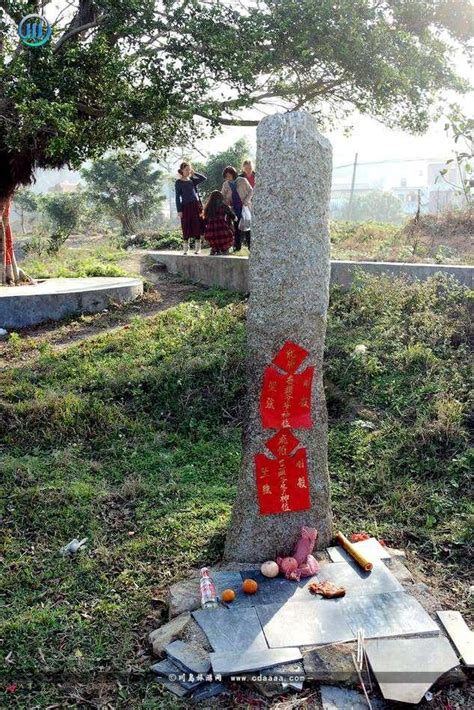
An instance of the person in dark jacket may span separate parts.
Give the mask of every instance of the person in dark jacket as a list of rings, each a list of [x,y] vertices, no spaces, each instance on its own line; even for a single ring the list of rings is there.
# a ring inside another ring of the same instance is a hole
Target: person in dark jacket
[[[244,232],[239,229],[239,225],[242,215],[242,210],[244,206],[250,208],[253,192],[253,190],[247,179],[238,175],[236,169],[231,166],[227,166],[223,172],[224,183],[221,190],[225,203],[232,207],[236,215],[235,229],[234,250],[236,252],[240,251],[243,242],[247,244],[247,238],[248,232]]]
[[[204,229],[203,209],[197,188],[197,186],[206,180],[206,177],[194,172],[190,163],[186,162],[182,162],[178,171],[180,177],[175,182],[176,206],[179,219],[180,217],[183,238],[184,254],[188,254],[189,240],[194,240],[196,254],[200,254]]]

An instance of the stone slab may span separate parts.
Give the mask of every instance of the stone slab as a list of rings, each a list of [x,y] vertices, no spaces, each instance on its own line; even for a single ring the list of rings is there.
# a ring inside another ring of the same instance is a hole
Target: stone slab
[[[242,608],[236,609],[216,608],[212,609],[200,610],[193,612],[193,616],[205,633],[214,651],[218,653],[241,653],[248,651],[266,650],[268,646],[258,617],[254,608]]]
[[[238,606],[257,606],[263,604],[273,604],[278,603],[282,605],[289,602],[302,601],[316,601],[320,600],[320,596],[310,595],[308,588],[309,584],[316,579],[316,577],[308,578],[299,582],[288,580],[283,577],[279,576],[275,578],[267,578],[258,571],[253,570],[249,570],[241,573],[243,579],[254,579],[258,585],[257,593],[250,595],[243,593],[239,594],[232,604]]]
[[[403,587],[400,583],[381,561],[376,561],[371,572],[364,572],[353,560],[340,562],[330,564],[321,569],[317,576],[318,581],[329,580],[338,586],[343,586],[346,590],[346,599],[355,596],[363,595],[364,596],[388,592],[403,591]]]
[[[359,680],[358,675],[353,663],[352,654],[356,657],[357,651],[357,643],[346,643],[342,644],[332,644],[310,648],[302,648],[305,674],[309,680],[330,684],[336,683],[351,686],[355,686],[359,684]]]
[[[270,669],[274,666],[296,661],[301,660],[302,656],[299,649],[267,649],[257,651],[248,651],[240,654],[230,653],[210,653],[213,671],[215,675],[220,675],[224,676],[236,673],[242,673],[254,671],[259,671],[263,668]]]
[[[209,654],[196,644],[185,643],[179,639],[166,646],[165,651],[173,662],[186,672],[198,674],[207,674],[211,668]]]
[[[101,311],[108,307],[111,301],[115,303],[123,303],[134,299],[143,294],[143,284],[140,280],[127,277],[93,277],[89,278],[59,278],[43,280],[34,285],[25,285],[13,287],[0,286],[0,326],[9,330],[33,326],[51,320],[56,321],[73,314],[94,313]]]
[[[150,670],[151,670],[166,681],[174,686],[181,686],[182,689],[186,691],[185,696],[203,684],[203,681],[199,681],[179,680],[185,675],[188,677],[178,666],[169,659],[164,659],[164,660],[151,666]],[[174,693],[182,697],[180,692]],[[172,692],[176,692],[173,689]]]
[[[324,603],[291,602],[281,606],[277,604],[259,605],[256,610],[270,648],[300,647],[305,646],[349,641],[354,639],[355,635],[349,626],[343,613],[341,600],[324,600]]]
[[[390,554],[386,548],[380,544],[378,540],[374,538],[369,538],[369,539],[354,543],[354,547],[370,561],[373,562],[384,559],[390,559]],[[328,552],[330,557],[333,562],[351,561],[352,559],[350,555],[340,546],[328,547]]]
[[[364,629],[365,639],[382,638],[397,636],[424,635],[439,635],[439,627],[423,608],[416,599],[404,592],[376,594],[342,599],[342,609],[348,624],[356,636],[359,628]]]
[[[355,691],[333,686],[321,685],[320,688],[322,706],[323,710],[368,710],[368,705],[364,695]],[[386,703],[379,699],[371,697],[370,701],[373,710],[383,710],[387,707]]]
[[[466,666],[470,667],[474,667],[474,632],[470,630],[460,612],[456,611],[438,611],[437,614],[446,631]]]
[[[183,275],[193,281],[210,286],[218,286],[222,288],[243,293],[249,293],[248,266],[248,258],[231,255],[217,259],[203,252],[198,256],[191,254],[184,256],[178,251],[149,251],[149,255],[155,262],[165,264],[170,273]],[[331,260],[331,283],[348,289],[358,273],[368,273],[393,277],[403,277],[410,281],[423,281],[437,273],[450,275],[463,285],[472,288],[474,267],[467,265],[447,265],[388,262],[372,262]]]
[[[442,675],[459,664],[458,659],[449,642],[444,636],[430,638],[396,639],[380,639],[366,642],[365,646],[369,662],[383,695],[388,700],[416,704],[421,701],[426,692],[436,681]]]
[[[149,634],[149,641],[152,645],[154,654],[158,655],[162,654],[166,646],[182,635],[186,627],[191,622],[191,617],[189,613],[185,612],[157,629],[153,631]]]

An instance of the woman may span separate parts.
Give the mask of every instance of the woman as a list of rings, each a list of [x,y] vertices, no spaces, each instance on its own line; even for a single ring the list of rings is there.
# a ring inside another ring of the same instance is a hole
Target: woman
[[[238,227],[242,214],[242,209],[244,206],[250,208],[253,193],[253,189],[246,178],[238,175],[234,167],[228,165],[223,172],[224,183],[221,190],[225,203],[233,208],[236,215],[235,240],[235,244],[234,251],[237,252],[241,250],[243,238],[244,238],[249,247],[250,243],[250,232],[241,232]]]
[[[218,191],[213,191],[210,196],[205,208],[204,214],[206,223],[205,234],[205,238],[211,248],[210,255],[224,255],[229,253],[229,250],[233,243],[234,235],[232,224],[235,219],[235,213],[229,206],[224,203],[224,199],[222,193]]]
[[[253,165],[251,160],[248,159],[243,161],[242,166],[242,171],[240,174],[241,177],[245,177],[253,189],[255,186],[255,173],[253,169]]]
[[[201,250],[202,240],[202,235],[204,231],[204,222],[202,214],[202,205],[197,188],[197,186],[206,180],[206,177],[194,172],[190,163],[186,162],[182,162],[178,171],[180,175],[175,184],[176,202],[176,206],[179,219],[180,217],[183,239],[184,255],[188,254],[189,242],[190,239],[194,240],[195,246],[195,253],[199,254]]]

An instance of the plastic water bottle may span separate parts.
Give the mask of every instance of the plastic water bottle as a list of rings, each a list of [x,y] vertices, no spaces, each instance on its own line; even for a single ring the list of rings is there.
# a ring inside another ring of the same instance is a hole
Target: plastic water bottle
[[[216,588],[212,579],[209,575],[209,570],[207,567],[203,567],[200,572],[201,574],[200,582],[201,600],[202,608],[214,608],[218,606]]]

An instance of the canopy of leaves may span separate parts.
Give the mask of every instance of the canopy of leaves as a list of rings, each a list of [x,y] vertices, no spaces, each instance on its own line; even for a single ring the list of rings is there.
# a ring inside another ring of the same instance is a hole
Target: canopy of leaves
[[[456,73],[452,59],[454,48],[467,44],[473,21],[469,0],[257,0],[248,4],[226,0],[72,0],[63,4],[57,16],[57,3],[34,0],[0,0],[0,196],[27,182],[36,167],[78,166],[85,160],[102,155],[107,149],[126,148],[138,141],[155,150],[187,142],[207,128],[227,124],[255,125],[256,118],[242,116],[242,109],[270,104],[289,109],[306,107],[321,118],[321,127],[355,109],[384,120],[387,124],[417,131],[425,130],[436,100],[445,90],[464,91],[466,86]],[[28,48],[19,42],[16,26],[25,14],[40,11],[54,21],[52,39],[42,47]]]
[[[208,160],[204,163],[193,162],[193,166],[196,171],[206,175],[207,179],[199,188],[201,194],[205,196],[209,195],[212,191],[221,189],[223,181],[223,171],[226,166],[233,166],[240,173],[242,162],[250,157],[250,145],[246,139],[240,139],[224,151],[211,155]]]
[[[141,158],[137,153],[121,151],[114,155],[109,155],[94,162],[91,167],[82,170],[82,174],[86,180],[90,199],[97,204],[104,208],[107,213],[119,221],[125,234],[133,232],[137,223],[147,218],[161,201],[165,199],[161,192],[161,171],[154,167],[154,160],[152,156]]]

